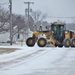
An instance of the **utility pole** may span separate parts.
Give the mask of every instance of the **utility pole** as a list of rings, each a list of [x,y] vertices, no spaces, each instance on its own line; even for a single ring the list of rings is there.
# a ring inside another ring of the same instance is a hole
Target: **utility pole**
[[[29,16],[30,8],[30,4],[34,4],[34,2],[25,2],[23,3],[28,4],[28,29],[30,24],[29,20]]]
[[[13,34],[12,33],[12,0],[9,0],[10,6],[9,4],[10,9],[9,7],[10,11],[10,21],[9,19],[10,23],[9,21],[10,27],[10,45],[12,45]]]

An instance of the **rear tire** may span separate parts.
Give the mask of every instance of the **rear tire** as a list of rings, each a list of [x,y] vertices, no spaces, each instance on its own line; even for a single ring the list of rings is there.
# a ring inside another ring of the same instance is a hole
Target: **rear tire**
[[[66,38],[67,39],[64,39],[63,45],[66,47],[70,47],[70,39]]]
[[[31,37],[26,40],[26,45],[30,47],[33,47],[35,44],[34,39]]]
[[[40,38],[37,43],[39,47],[45,47],[47,43],[47,42],[45,38]]]
[[[59,46],[57,47],[63,47],[63,44],[59,44],[55,43],[55,47]]]
[[[71,41],[71,47],[75,47],[75,38],[72,38]]]

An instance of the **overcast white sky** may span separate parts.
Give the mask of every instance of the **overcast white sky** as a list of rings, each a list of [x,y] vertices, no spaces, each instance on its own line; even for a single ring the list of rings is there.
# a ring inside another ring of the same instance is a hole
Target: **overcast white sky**
[[[13,5],[13,9],[12,9],[14,14],[15,13],[16,13],[24,15],[25,13],[25,11],[24,11],[26,7],[27,9],[27,5],[24,4],[25,1],[33,1],[34,3],[35,4],[31,5],[31,9],[32,7],[33,11],[36,10],[40,10],[44,13],[46,13],[50,16],[54,16],[59,17],[57,16],[62,17],[60,16],[65,17],[75,17],[75,0],[12,0]],[[47,20],[51,22],[51,21],[55,21],[59,19],[57,18],[53,19],[55,18],[48,18]],[[67,22],[72,22],[72,18],[70,19],[60,19]],[[0,3],[9,2],[9,0],[0,0]]]

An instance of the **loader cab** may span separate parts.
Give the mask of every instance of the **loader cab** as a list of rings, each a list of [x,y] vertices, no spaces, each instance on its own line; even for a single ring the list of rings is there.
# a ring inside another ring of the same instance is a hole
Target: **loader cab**
[[[51,24],[51,29],[54,33],[53,34],[54,38],[60,42],[61,43],[63,43],[63,41],[65,37],[65,24],[61,24],[56,22]]]

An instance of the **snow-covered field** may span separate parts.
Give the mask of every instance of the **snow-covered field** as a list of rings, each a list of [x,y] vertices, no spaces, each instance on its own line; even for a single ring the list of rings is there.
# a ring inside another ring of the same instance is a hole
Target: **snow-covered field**
[[[62,47],[64,48],[47,47],[41,48],[36,45],[37,46],[32,47],[22,46],[23,47],[16,45],[18,46],[12,45],[14,46],[1,46],[1,48],[18,48],[21,50],[17,50],[13,52],[5,54],[1,54],[0,57],[0,75],[75,75],[75,48],[66,48]]]

